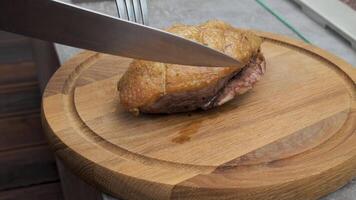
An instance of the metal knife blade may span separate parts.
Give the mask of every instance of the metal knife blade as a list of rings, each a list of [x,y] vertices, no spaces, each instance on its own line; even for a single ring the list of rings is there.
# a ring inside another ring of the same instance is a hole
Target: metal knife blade
[[[95,51],[134,58],[161,62],[199,66],[211,66],[215,67],[220,66],[224,67],[229,66],[241,66],[240,62],[229,56],[200,44],[157,29],[134,23],[82,8],[55,0],[0,0],[0,29],[40,39],[72,46]]]

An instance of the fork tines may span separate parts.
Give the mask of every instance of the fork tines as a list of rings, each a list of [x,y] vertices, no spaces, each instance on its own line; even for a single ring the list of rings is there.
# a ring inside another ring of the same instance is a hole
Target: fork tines
[[[148,10],[147,5],[147,0],[115,0],[120,18],[123,19],[142,24],[148,24],[148,20],[147,11]]]

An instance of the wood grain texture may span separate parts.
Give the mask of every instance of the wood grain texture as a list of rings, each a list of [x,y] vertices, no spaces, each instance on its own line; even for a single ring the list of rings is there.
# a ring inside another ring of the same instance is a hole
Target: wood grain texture
[[[355,70],[341,59],[313,46],[281,36],[268,33],[256,32],[266,40],[261,47],[267,61],[267,71],[264,77],[253,90],[228,104],[213,110],[171,115],[143,115],[136,117],[123,111],[119,104],[116,84],[120,77],[128,66],[130,59],[106,55],[93,52],[84,52],[73,58],[63,65],[50,80],[43,98],[43,122],[53,149],[66,166],[83,179],[102,191],[124,199],[237,199],[247,200],[264,199],[295,200],[316,199],[339,188],[356,175],[356,92],[355,87],[356,75]]]
[[[24,112],[32,112],[36,110],[38,114],[40,111],[41,95],[40,91],[38,87],[38,82],[37,81],[33,82],[28,82],[18,83],[14,84],[0,85],[0,118],[3,118],[11,116],[18,116]]]
[[[63,200],[64,198],[62,197],[60,185],[58,182],[53,182],[55,183],[51,183],[33,186],[32,187],[13,189],[15,190],[0,191],[0,200]]]
[[[4,64],[0,64],[0,85],[13,84],[27,82],[31,82],[37,80],[37,69],[35,65],[32,61],[26,61],[22,62]]]
[[[41,117],[40,112],[41,106],[41,95],[39,87],[37,73],[39,69],[32,56],[31,39],[26,37],[6,32],[0,31],[0,190],[14,191],[12,189],[36,184],[40,184],[57,181],[59,180],[53,154],[50,150],[41,126]],[[19,189],[17,195],[21,190],[25,193],[18,196],[13,192],[8,192],[9,196],[4,196],[4,192],[0,192],[0,199],[24,199],[27,191],[28,199],[35,199],[35,194],[31,190]],[[39,200],[41,195],[37,190]]]
[[[52,153],[49,148],[42,130],[40,113],[36,112],[31,114],[25,114],[15,117],[9,117],[2,119],[0,117],[0,189],[7,189],[15,187],[19,187],[41,183],[49,181],[57,181],[58,177],[55,164]]]
[[[9,117],[4,119],[0,119],[0,127],[1,131],[0,138],[0,152],[4,151],[8,151],[10,150],[31,147],[29,146],[47,145],[47,142],[43,133],[41,125],[41,120],[40,113],[30,113],[32,114],[23,115],[15,117]]]
[[[33,145],[26,148],[22,147],[22,148],[0,151],[0,190],[8,189],[18,187],[20,187],[47,182],[58,181],[58,176],[55,161],[52,153],[49,148],[47,144],[42,145]]]

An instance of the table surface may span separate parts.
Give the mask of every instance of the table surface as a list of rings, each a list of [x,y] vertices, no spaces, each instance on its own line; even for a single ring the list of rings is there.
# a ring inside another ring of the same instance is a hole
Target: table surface
[[[163,28],[176,23],[197,24],[212,19],[219,19],[227,22],[235,26],[273,32],[289,36],[295,38],[299,38],[294,32],[284,25],[268,12],[253,0],[178,0],[149,0],[149,25],[158,28]],[[298,6],[290,1],[282,0],[265,0],[264,2],[285,19],[313,44],[319,47],[335,54],[355,66],[356,66],[356,53],[347,42],[332,31],[324,29],[301,12]],[[95,0],[61,0],[68,2],[104,13],[116,16],[116,9],[113,1]],[[356,199],[356,179],[339,190],[321,199],[323,200],[352,200]],[[56,44],[56,48],[62,63],[81,50],[63,45]],[[103,199],[110,200],[115,199],[105,194]]]

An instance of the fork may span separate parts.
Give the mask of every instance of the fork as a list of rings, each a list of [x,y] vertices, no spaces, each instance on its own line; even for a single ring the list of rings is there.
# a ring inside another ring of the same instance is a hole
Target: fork
[[[118,14],[119,18],[146,25],[148,25],[148,11],[147,0],[115,0],[118,12]]]

